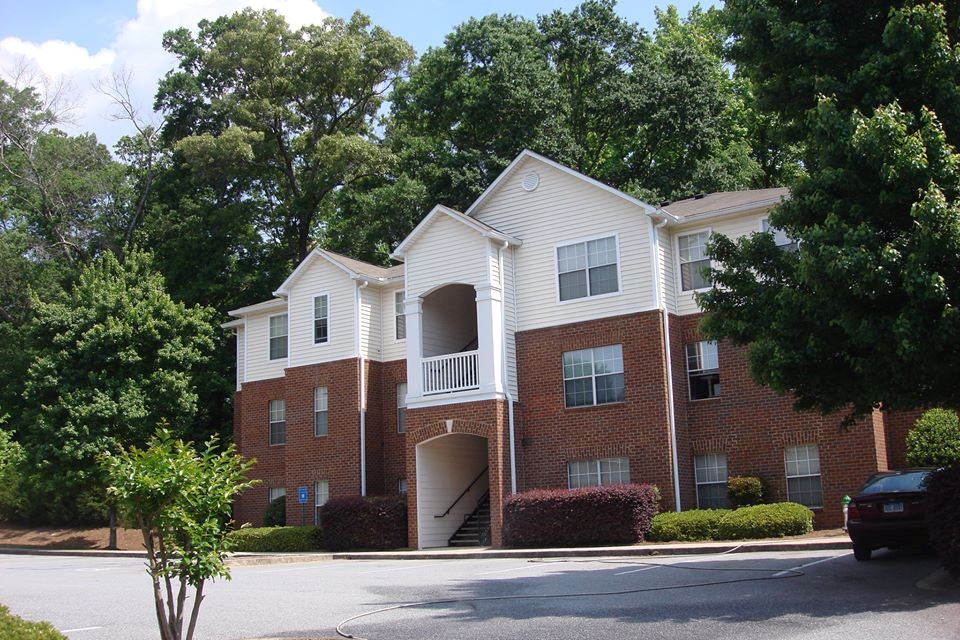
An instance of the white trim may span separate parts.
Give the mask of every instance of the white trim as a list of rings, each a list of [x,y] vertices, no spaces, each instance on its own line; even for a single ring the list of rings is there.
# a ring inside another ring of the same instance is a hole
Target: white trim
[[[278,298],[239,308],[228,312],[229,315],[239,318],[242,318],[249,314],[273,310],[281,308],[286,308],[288,302],[284,299]]]

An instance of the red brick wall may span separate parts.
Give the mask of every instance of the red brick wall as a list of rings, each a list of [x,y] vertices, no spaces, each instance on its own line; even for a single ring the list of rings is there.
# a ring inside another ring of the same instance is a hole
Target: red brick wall
[[[631,482],[654,484],[661,488],[663,508],[673,509],[672,472],[662,324],[662,316],[658,311],[521,332],[516,338],[519,379],[519,408],[520,490],[568,487],[567,462],[616,457],[629,457]],[[562,360],[563,352],[622,344],[624,362],[625,402],[597,406],[565,408]]]
[[[718,398],[690,401],[688,392],[686,367],[682,347],[674,355],[674,378],[683,384],[678,394],[678,430],[685,435],[680,457],[681,477],[694,480],[694,455],[712,453],[726,453],[729,475],[760,475],[769,482],[775,500],[787,500],[784,452],[785,447],[816,443],[819,450],[823,496],[823,509],[815,509],[815,526],[823,529],[842,525],[841,497],[859,488],[868,475],[887,466],[887,445],[882,416],[878,413],[846,427],[841,426],[843,413],[825,417],[813,412],[798,413],[794,411],[792,397],[778,395],[751,380],[743,350],[721,342],[718,347],[721,393]],[[680,335],[683,344],[701,339],[697,329],[700,316],[671,317],[671,329]],[[684,490],[683,508],[696,508],[695,491]]]
[[[915,423],[923,413],[922,409],[907,411],[894,411],[884,412],[884,419],[886,427],[886,439],[888,463],[890,468],[902,468],[908,466],[906,459],[906,436]]]
[[[272,379],[243,385],[243,391],[236,394],[235,431],[239,452],[246,458],[256,458],[256,464],[250,474],[261,482],[243,492],[235,504],[234,519],[238,526],[248,522],[258,526],[262,524],[264,512],[268,504],[269,488],[286,486],[284,453],[287,445],[270,446],[268,436],[268,402],[272,400],[284,398],[284,379]],[[287,406],[288,425],[287,429],[289,435],[289,402]]]
[[[382,492],[385,496],[398,494],[398,480],[407,478],[405,451],[406,434],[397,433],[397,409],[396,388],[399,383],[406,381],[406,360],[385,362],[379,365],[380,376],[377,382],[380,400],[381,447],[382,453],[381,460],[383,484]]]

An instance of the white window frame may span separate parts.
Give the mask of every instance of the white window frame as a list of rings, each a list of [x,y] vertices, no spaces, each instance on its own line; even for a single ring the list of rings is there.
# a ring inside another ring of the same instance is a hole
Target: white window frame
[[[619,247],[619,234],[615,233],[594,236],[555,244],[553,254],[555,277],[555,295],[557,304],[565,304],[585,300],[618,295],[622,293],[622,284],[621,263]],[[611,265],[615,266],[617,285],[615,290],[595,294],[590,292],[590,270]],[[586,295],[562,299],[560,281],[561,275],[581,271],[585,271]],[[590,244],[612,239],[614,245],[613,249],[615,256],[615,262],[590,265]],[[561,272],[559,250],[583,245],[584,258],[585,263],[582,268],[565,270]]]
[[[799,242],[786,235],[786,232],[779,228],[771,225],[768,216],[760,220],[761,233],[768,233],[772,235],[775,244],[780,250],[793,252],[798,250]]]
[[[270,361],[285,359],[289,356],[289,322],[288,313],[268,316],[268,327],[268,357]],[[280,339],[282,339],[283,348],[281,354],[274,355],[274,342],[280,343]],[[281,328],[284,333],[274,333]],[[282,318],[282,322],[278,321]]]
[[[685,344],[685,359],[687,370],[689,397],[690,401],[705,400],[720,397],[721,389],[719,361],[719,351],[716,341],[709,341],[703,340]],[[708,387],[708,395],[700,397],[695,397],[694,392],[694,380],[705,380]],[[691,348],[695,349],[695,353],[691,353]]]
[[[705,280],[704,285],[700,287],[692,286],[688,287],[684,282],[684,265],[691,264],[699,264],[695,272],[690,276],[698,279],[689,284],[696,285],[701,278],[699,271],[703,266],[712,267],[712,261],[706,251],[706,247],[712,232],[711,229],[701,229],[677,235],[675,243],[677,259],[677,280],[680,286],[681,292],[698,291],[702,291],[708,289],[712,286],[709,280]],[[705,239],[702,245],[696,245],[702,248],[702,255],[693,260],[689,256],[684,260],[681,248],[681,239],[688,238],[702,235],[706,235]]]
[[[401,290],[394,292],[395,334],[395,340],[400,341],[406,339],[405,294],[405,290]]]
[[[328,436],[329,430],[329,391],[327,386],[319,386],[314,388],[314,437],[324,437]]]
[[[408,486],[406,478],[399,478],[397,488],[398,486],[398,494],[406,494],[408,491]]]
[[[823,495],[819,448],[817,444],[806,444],[784,448],[785,473],[787,482],[787,493],[788,501],[795,502],[811,508],[823,508]],[[811,489],[807,486],[801,487],[800,485],[815,485],[815,489]]]
[[[728,508],[727,490],[728,472],[726,453],[710,453],[694,456],[695,481],[697,494],[697,509],[703,509]],[[722,487],[721,498],[714,503],[706,504],[707,500],[714,500],[713,496],[709,498],[702,495],[707,487],[718,487]]]
[[[565,408],[569,409],[625,402],[625,385],[623,351],[621,343],[597,347],[570,351],[562,353],[562,360],[564,395]],[[598,402],[598,379],[619,376],[620,380],[620,399]],[[590,379],[590,387],[591,403],[569,404],[569,398],[580,394],[568,392],[568,383],[574,383]],[[589,354],[590,361],[583,360],[573,361],[573,356],[578,354]],[[613,366],[609,370],[597,371],[600,364]],[[588,366],[590,371],[582,371]]]
[[[278,498],[285,497],[286,494],[285,487],[270,487],[268,490],[268,505]]]
[[[313,296],[313,345],[324,345],[330,343],[330,298],[329,294],[324,293]],[[325,332],[325,337],[318,339],[318,322],[322,321]],[[323,300],[325,315],[318,316],[317,304],[319,300]]]
[[[396,385],[397,413],[397,433],[406,433],[405,422],[406,403],[407,389],[407,382],[401,382]]]
[[[569,489],[597,486],[607,486],[615,484],[630,484],[630,471],[629,458],[625,457],[580,460],[568,461],[567,466],[568,485]]]
[[[329,499],[329,480],[316,480],[314,484],[315,508],[315,525],[320,525],[320,509]]]
[[[285,416],[285,399],[273,399],[268,401],[268,440],[270,446],[277,446],[284,445],[286,441],[285,432],[286,423]]]

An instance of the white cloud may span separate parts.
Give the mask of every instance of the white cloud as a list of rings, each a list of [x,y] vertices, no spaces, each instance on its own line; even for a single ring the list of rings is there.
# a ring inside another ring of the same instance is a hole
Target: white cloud
[[[131,90],[135,105],[144,119],[150,119],[157,83],[168,70],[173,69],[177,61],[163,50],[161,42],[165,31],[183,26],[195,32],[199,21],[232,14],[248,6],[258,9],[274,9],[284,16],[292,28],[318,23],[328,16],[313,0],[138,0],[136,17],[122,24],[110,43],[95,53],[73,43],[54,40],[38,43],[27,42],[10,36],[0,41],[0,74],[9,80],[26,63],[54,83],[65,80],[73,90],[71,98],[76,105],[71,114],[76,125],[63,127],[71,133],[94,131],[101,142],[111,147],[119,137],[132,132],[131,124],[110,117],[117,110],[110,100],[95,89],[95,84],[115,73],[132,73]]]

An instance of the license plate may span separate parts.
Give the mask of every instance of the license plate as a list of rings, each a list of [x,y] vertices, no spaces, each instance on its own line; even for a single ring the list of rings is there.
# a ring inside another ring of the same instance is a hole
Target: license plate
[[[894,502],[890,503],[883,503],[883,513],[899,513],[903,512],[904,508],[902,502]]]

